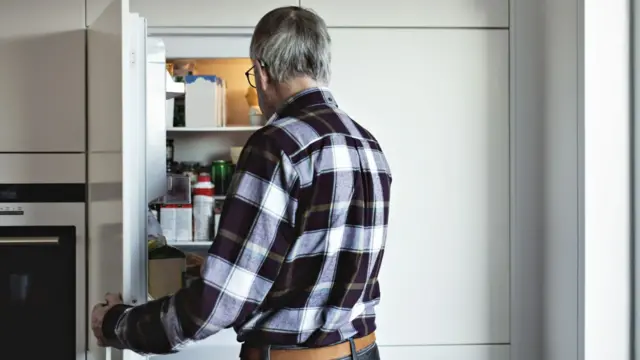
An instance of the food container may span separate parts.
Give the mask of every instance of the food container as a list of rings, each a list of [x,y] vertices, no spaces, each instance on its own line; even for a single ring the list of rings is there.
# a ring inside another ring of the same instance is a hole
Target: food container
[[[148,294],[149,298],[156,299],[173,294],[185,286],[185,280],[187,268],[186,256],[183,252],[175,248],[168,246],[163,246],[149,251],[148,256]]]
[[[160,223],[163,235],[165,236],[167,243],[184,242],[189,242],[193,241],[193,207],[191,204],[179,205],[165,205],[167,204],[161,206],[160,215]]]

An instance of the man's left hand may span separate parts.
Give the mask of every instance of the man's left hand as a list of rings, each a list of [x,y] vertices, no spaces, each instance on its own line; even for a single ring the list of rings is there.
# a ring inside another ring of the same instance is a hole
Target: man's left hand
[[[102,324],[106,313],[114,306],[123,303],[122,296],[119,294],[107,293],[105,296],[105,303],[101,303],[94,306],[91,317],[91,326],[93,333],[97,340],[98,345],[103,347],[107,346],[107,342],[103,335],[102,328]]]

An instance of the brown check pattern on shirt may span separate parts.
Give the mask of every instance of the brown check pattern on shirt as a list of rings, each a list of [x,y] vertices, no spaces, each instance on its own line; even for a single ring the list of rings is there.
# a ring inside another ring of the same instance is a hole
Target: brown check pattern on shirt
[[[375,330],[375,307],[381,298],[378,275],[384,251],[388,221],[391,178],[389,166],[377,141],[370,133],[339,109],[329,90],[314,88],[300,93],[288,100],[264,127],[251,136],[242,153],[223,210],[218,233],[210,249],[201,280],[171,296],[134,307],[118,306],[108,313],[103,326],[106,335],[123,347],[142,353],[170,353],[192,341],[205,338],[225,328],[234,327],[241,343],[318,347],[369,334]]]

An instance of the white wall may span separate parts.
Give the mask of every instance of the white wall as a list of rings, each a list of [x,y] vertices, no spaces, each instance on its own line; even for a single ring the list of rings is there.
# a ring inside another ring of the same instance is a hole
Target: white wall
[[[631,323],[630,300],[630,198],[630,170],[629,31],[629,0],[584,0],[584,200],[584,360],[625,360],[630,358],[630,327]]]
[[[520,240],[513,243],[515,258],[526,253],[532,257],[522,256],[520,266],[515,266],[512,281],[514,301],[512,312],[512,359],[578,360],[627,359],[629,354],[629,198],[629,180],[628,45],[627,1],[571,0],[513,0],[514,11],[512,61],[516,154],[515,175],[531,176],[522,184],[531,186],[530,193],[514,204],[516,235]],[[534,356],[519,351],[538,343],[542,353]],[[522,328],[529,320],[540,327],[537,332]],[[517,222],[526,214],[535,220],[522,225]],[[530,298],[523,298],[526,285],[533,285]],[[536,239],[540,239],[540,247],[534,246]],[[533,318],[539,310],[540,319]]]

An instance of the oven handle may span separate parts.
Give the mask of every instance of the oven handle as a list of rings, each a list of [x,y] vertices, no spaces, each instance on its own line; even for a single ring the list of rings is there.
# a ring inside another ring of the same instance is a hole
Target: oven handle
[[[60,240],[56,237],[28,237],[22,238],[18,237],[16,238],[0,238],[0,245],[13,245],[20,244],[20,245],[24,244],[31,245],[58,244]]]

